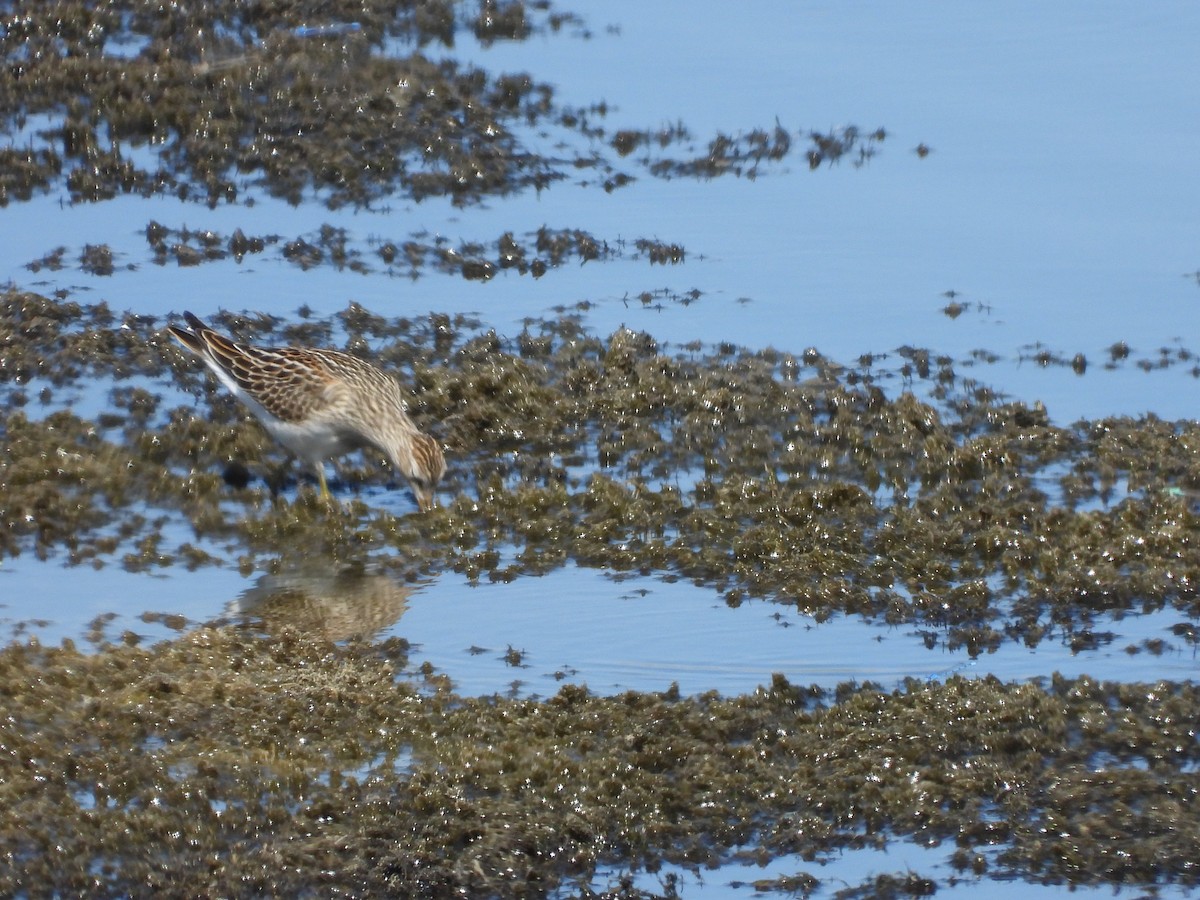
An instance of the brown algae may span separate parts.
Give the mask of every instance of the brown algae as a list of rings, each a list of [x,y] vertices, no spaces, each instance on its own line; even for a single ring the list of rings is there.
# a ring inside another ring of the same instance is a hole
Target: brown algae
[[[742,698],[633,693],[603,698],[571,686],[546,701],[464,698],[408,685],[392,645],[334,644],[287,629],[270,642],[233,628],[202,628],[152,647],[116,646],[95,654],[23,644],[0,650],[0,801],[4,804],[0,890],[7,894],[78,893],[138,896],[240,894],[530,897],[583,891],[601,869],[654,871],[667,863],[701,871],[731,860],[765,862],[781,854],[797,855],[811,866],[767,889],[821,881],[821,860],[900,836],[927,846],[952,841],[961,877],[996,876],[1070,885],[1198,883],[1191,849],[1200,838],[1195,808],[1197,689],[1187,685],[1110,685],[1085,679],[1021,685],[955,679],[886,693],[868,685],[825,696],[782,679]]]
[[[330,513],[303,485],[294,502],[289,460],[203,370],[171,346],[154,320],[12,290],[0,296],[0,383],[5,441],[0,451],[0,552],[139,568],[220,560],[160,539],[164,522],[186,520],[198,539],[227,545],[227,560],[270,563],[300,544],[336,560],[387,566],[407,578],[448,567],[488,581],[547,571],[567,563],[683,578],[724,590],[729,600],[761,596],[819,617],[841,612],[932,628],[948,645],[982,653],[1009,639],[1033,645],[1050,634],[1069,640],[1099,616],[1176,607],[1182,619],[1193,619],[1200,553],[1190,537],[1197,525],[1191,493],[1200,488],[1195,423],[1123,418],[1055,426],[1041,409],[1007,401],[956,375],[947,360],[920,363],[910,375],[929,387],[924,401],[871,358],[862,369],[839,369],[814,351],[803,358],[727,347],[674,353],[644,334],[623,330],[601,341],[568,318],[538,323],[506,340],[460,316],[390,321],[352,305],[333,322],[310,317],[290,326],[264,315],[219,317],[216,324],[249,341],[295,340],[339,345],[407,375],[415,421],[434,432],[452,459],[441,511],[422,522],[353,499],[360,487],[394,478],[379,459],[347,460],[338,466],[347,501]],[[90,420],[69,409],[73,389],[111,382],[110,409]],[[43,399],[29,407],[28,386]]]
[[[843,613],[917,629],[927,642],[985,654],[1006,641],[1062,641],[1082,652],[1104,645],[1112,617],[1171,608],[1180,622],[1131,652],[1193,652],[1196,642],[1197,424],[1121,417],[1056,426],[1043,407],[1007,400],[961,373],[994,353],[956,361],[913,346],[843,368],[812,348],[798,355],[726,345],[669,347],[638,331],[593,335],[568,310],[507,337],[451,313],[393,320],[353,304],[333,319],[249,311],[216,320],[240,338],[338,346],[398,370],[411,391],[417,424],[433,428],[453,459],[442,509],[423,519],[361,495],[392,476],[377,459],[341,463],[339,508],[325,506],[261,429],[166,338],[156,318],[7,287],[0,294],[0,554],[135,571],[235,565],[263,587],[250,623],[196,627],[169,612],[149,616],[181,634],[151,646],[129,631],[109,641],[110,615],[92,622],[89,653],[24,640],[0,649],[0,894],[677,897],[673,874],[656,894],[621,875],[799,857],[800,870],[754,883],[755,890],[803,896],[822,886],[822,861],[899,839],[948,848],[957,878],[991,877],[1070,885],[1196,886],[1196,688],[1189,684],[1108,685],[1086,678],[1007,686],[992,679],[806,690],[782,679],[740,698],[633,693],[603,698],[572,686],[547,701],[456,697],[436,672],[409,673],[404,642],[369,637],[404,613],[405,584],[448,568],[480,581],[506,581],[573,563],[708,584],[734,604],[754,596],[822,618]],[[852,126],[829,133],[768,127],[696,140],[683,122],[651,130],[609,126],[606,103],[570,109],[533,77],[429,60],[419,48],[469,30],[486,43],[581,26],[546,3],[245,5],[29,4],[0,20],[0,122],[11,146],[0,148],[0,206],[58,190],[75,202],[160,193],[213,204],[251,201],[256,192],[337,207],[443,195],[460,204],[573,179],[614,191],[639,177],[761,177],[800,155],[810,168],[870,162],[889,135]],[[288,237],[175,229],[152,221],[144,228],[151,262],[188,267],[273,252],[295,266],[486,280],[505,270],[540,277],[558,265],[637,257],[657,266],[684,262],[685,247],[656,239],[613,240],[572,227],[454,242],[418,232],[362,241],[335,226]],[[109,275],[133,261],[101,243],[51,249],[27,268]],[[939,885],[918,872],[895,872],[844,889],[842,896],[924,895]],[[591,141],[586,151],[540,155],[522,135],[551,128],[571,129]],[[1140,360],[1120,341],[1101,365],[1196,365],[1182,347]],[[697,302],[702,292],[649,289],[625,297],[633,308]],[[1024,354],[1040,366],[1088,370],[1083,354],[1038,346]],[[77,411],[73,398],[99,388],[109,401],[95,416]],[[296,547],[328,571],[295,583]],[[952,301],[948,316],[982,308]]]
[[[1175,606],[1188,644],[1200,561],[1193,541],[1196,425],[1127,418],[1053,426],[1044,413],[947,374],[953,363],[911,350],[891,382],[879,358],[843,370],[814,350],[801,357],[722,346],[674,351],[632,330],[597,339],[569,318],[537,323],[508,340],[462,317],[390,320],[353,305],[333,321],[230,314],[216,320],[244,339],[295,338],[362,349],[409,375],[417,422],[434,423],[454,462],[444,508],[424,517],[398,515],[354,499],[355,484],[388,476],[375,460],[341,466],[344,503],[331,510],[309,486],[292,487],[282,453],[149,319],[11,289],[1,296],[0,552],[133,569],[224,564],[284,573],[299,546],[336,569],[378,572],[356,580],[370,614],[347,613],[347,587],[284,586],[265,599],[255,628],[206,627],[146,648],[131,633],[110,645],[98,623],[93,654],[14,643],[0,653],[5,716],[0,725],[0,798],[5,808],[0,891],[153,895],[239,892],[529,896],[587,887],[599,871],[694,867],[798,853],[805,861],[899,837],[927,844],[954,839],[963,877],[994,875],[1072,884],[1193,883],[1196,689],[1186,685],[912,683],[900,692],[845,686],[829,698],[784,682],[742,698],[628,694],[604,699],[572,686],[547,702],[455,697],[432,671],[423,690],[407,686],[402,643],[369,644],[362,637],[403,612],[403,583],[450,567],[478,579],[507,580],[573,563],[697,581],[724,590],[730,603],[758,595],[822,618],[840,612],[922,627],[928,640],[984,653],[1006,640],[1066,639],[1082,649],[1097,645],[1097,617]],[[110,409],[93,421],[63,407],[83,383],[111,382]],[[272,623],[272,603],[307,604],[310,627]],[[170,521],[185,521],[207,549],[162,539]],[[779,891],[820,878],[820,867],[779,880]],[[903,386],[930,385],[926,401]]]
[[[534,33],[570,31],[571,39],[586,39],[589,33],[576,16],[543,2],[481,2],[477,12],[446,0],[416,4],[286,3],[253,9],[225,0],[171,9],[169,15],[150,14],[138,4],[122,0],[100,6],[81,2],[30,4],[0,20],[0,111],[0,133],[29,132],[29,139],[0,149],[0,206],[61,187],[74,202],[98,202],[124,194],[164,194],[214,205],[252,199],[259,190],[295,203],[314,198],[330,206],[380,206],[398,198],[449,197],[459,205],[572,179],[614,191],[638,177],[617,167],[626,158],[655,178],[757,177],[782,165],[800,145],[811,169],[846,159],[860,167],[878,153],[887,131],[849,126],[831,133],[790,131],[779,123],[740,134],[719,134],[697,145],[682,123],[653,131],[605,127],[609,106],[602,100],[577,109],[559,104],[553,88],[522,72],[493,74],[451,59],[435,61],[421,51],[432,42],[453,46],[456,34],[470,30],[481,41],[522,40]],[[562,128],[589,141],[578,151],[543,153],[526,136],[530,130]],[[198,260],[185,244],[175,256],[183,266]],[[663,155],[677,145],[683,159]]]

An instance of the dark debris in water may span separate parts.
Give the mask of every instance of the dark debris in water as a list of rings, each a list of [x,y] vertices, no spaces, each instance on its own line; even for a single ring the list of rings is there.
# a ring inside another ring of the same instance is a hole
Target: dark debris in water
[[[554,229],[546,226],[518,236],[509,231],[488,242],[461,241],[454,245],[448,237],[419,231],[401,239],[374,235],[363,238],[348,233],[346,229],[325,224],[317,232],[289,239],[276,234],[246,235],[239,227],[229,236],[207,229],[172,228],[153,220],[144,229],[153,264],[162,265],[194,266],[229,259],[239,262],[270,252],[305,270],[325,266],[367,274],[380,272],[415,279],[430,271],[475,280],[487,280],[506,270],[536,278],[570,262],[582,263],[622,259],[647,261],[653,265],[675,265],[684,262],[687,252],[682,245],[653,238],[599,238],[580,228]],[[114,252],[106,245],[86,245],[79,255],[79,269],[94,275],[111,275],[114,270]],[[59,246],[25,265],[31,272],[62,270],[69,249]]]
[[[728,861],[764,864],[781,855],[798,855],[813,871],[755,883],[756,890],[806,893],[821,885],[821,862],[846,851],[883,846],[893,838],[953,846],[955,879],[1024,878],[1057,885],[1197,885],[1193,852],[1200,835],[1194,771],[1200,760],[1194,729],[1200,696],[1192,685],[1115,686],[1086,678],[1020,685],[957,679],[935,685],[913,682],[889,694],[870,685],[844,686],[832,694],[796,687],[780,677],[753,694],[732,698],[631,693],[605,698],[573,685],[544,701],[461,697],[409,682],[401,649],[355,641],[338,644],[288,628],[269,641],[233,627],[205,627],[150,647],[117,645],[94,654],[27,643],[0,649],[0,803],[0,892],[9,895],[195,896],[199,895],[493,897],[594,896],[595,879],[604,871],[655,872],[667,864],[699,872]],[[851,896],[908,896],[928,894],[938,882],[911,872],[875,876]],[[660,896],[625,883],[604,896]]]
[[[0,98],[9,132],[34,124],[34,147],[8,147],[0,157],[0,203],[27,198],[62,178],[74,200],[101,200],[123,193],[166,193],[218,203],[235,199],[253,185],[296,203],[307,192],[319,192],[331,205],[368,204],[401,189],[414,198],[445,194],[462,203],[528,186],[543,187],[562,176],[548,161],[526,151],[512,131],[517,124],[546,117],[552,90],[524,74],[492,76],[450,61],[433,62],[415,48],[433,42],[451,44],[461,26],[454,2],[434,0],[418,4],[294,3],[254,7],[226,1],[173,7],[167,12],[149,12],[137,3],[33,3],[0,19]],[[505,3],[491,33],[499,38],[504,23],[526,8],[543,29],[545,4]],[[112,52],[133,45],[136,53]]]
[[[754,882],[754,890],[806,896],[819,887],[823,860],[897,839],[953,846],[955,877],[1114,886],[1196,885],[1197,690],[1191,684],[1111,685],[1085,679],[1018,685],[956,679],[889,692],[848,684],[829,694],[776,680],[751,696],[594,695],[572,686],[547,701],[456,697],[436,672],[408,673],[405,643],[369,639],[403,612],[409,583],[441,570],[502,582],[572,564],[691,580],[723,591],[731,605],[754,595],[825,618],[842,612],[920,628],[928,642],[985,653],[1004,641],[1062,640],[1083,651],[1113,642],[1101,619],[1171,606],[1180,618],[1168,637],[1195,648],[1199,432],[1194,423],[1116,418],[1057,427],[1040,406],[1006,401],[924,348],[898,348],[899,368],[872,357],[842,368],[813,348],[798,356],[724,345],[669,348],[640,332],[593,336],[568,315],[502,337],[461,315],[392,320],[353,305],[331,321],[230,313],[214,320],[243,339],[343,346],[402,372],[417,420],[444,441],[452,465],[440,511],[403,516],[364,504],[359,486],[389,476],[374,458],[340,464],[341,506],[329,509],[247,414],[164,336],[163,320],[8,288],[0,296],[0,554],[138,571],[225,566],[267,574],[245,622],[196,626],[163,604],[143,620],[178,633],[153,645],[101,614],[89,626],[90,652],[23,640],[0,650],[0,895],[678,897],[678,879],[664,873],[659,892],[634,885],[634,875],[797,856],[814,869]],[[426,57],[419,48],[467,36],[488,43],[587,27],[545,2],[135,4],[11,3],[0,14],[0,206],[58,190],[75,202],[160,193],[217,205],[267,194],[337,206],[446,195],[459,205],[576,178],[614,192],[643,173],[662,178],[757,177],[801,154],[810,168],[870,161],[888,135],[884,130],[793,131],[781,125],[696,140],[682,122],[653,131],[607,126],[608,106],[562,107],[551,87],[524,73],[492,73]],[[631,254],[665,266],[685,260],[683,246],[649,237],[623,245],[576,228],[450,244],[423,234],[361,243],[335,227],[292,237],[187,231],[151,222],[144,231],[154,263],[188,266],[276,251],[292,264],[417,274],[428,267],[475,280]],[[128,262],[106,244],[53,248],[28,268],[111,274]],[[912,872],[877,875],[845,896],[915,896],[936,891],[937,881]],[[587,151],[542,156],[522,136],[556,126],[584,137]],[[1156,368],[1193,359],[1176,347],[1138,361],[1119,343],[1105,364]],[[625,298],[633,307],[696,302],[701,293],[654,288]],[[1037,346],[1031,361],[1086,371],[1087,359]],[[290,582],[297,555],[321,561],[321,576]],[[107,397],[93,416],[73,403],[84,390]],[[1126,652],[1180,652],[1165,635]],[[509,645],[503,658],[521,668],[525,653]],[[952,301],[949,316],[982,308]]]
[[[177,5],[161,13],[129,0],[101,4],[35,2],[0,15],[0,132],[12,136],[0,152],[0,206],[58,189],[77,202],[102,201],[122,194],[169,195],[214,205],[248,199],[261,190],[294,204],[316,198],[332,207],[384,205],[396,197],[448,197],[461,206],[570,179],[612,191],[637,179],[618,167],[619,160],[637,153],[636,165],[653,177],[755,177],[787,160],[802,141],[810,168],[850,159],[857,167],[876,155],[886,130],[790,131],[779,123],[740,134],[719,134],[697,147],[683,123],[653,131],[606,127],[607,102],[572,108],[558,102],[553,88],[525,73],[491,73],[447,59],[433,61],[420,49],[433,42],[449,45],[469,31],[485,45],[498,40],[522,40],[534,33],[589,36],[580,18],[543,2],[485,0],[477,5],[434,0],[418,3],[283,3],[247,7],[231,0]],[[540,152],[527,134],[557,127],[585,140],[581,149]],[[683,159],[663,155],[669,146],[684,152]]]
[[[754,180],[765,166],[783,161],[791,155],[796,140],[806,140],[805,160],[811,170],[849,160],[854,167],[861,167],[875,157],[887,135],[883,127],[867,133],[854,126],[823,132],[793,133],[777,121],[771,129],[758,128],[739,135],[718,134],[699,151],[693,146],[691,134],[682,122],[655,130],[621,129],[612,135],[608,141],[621,158],[640,152],[640,160],[651,175],[662,178],[688,177],[697,178],[713,178],[730,174]],[[663,155],[663,150],[677,145],[690,149],[694,156],[682,159]]]
[[[722,345],[669,350],[644,333],[622,330],[602,340],[568,318],[532,323],[507,339],[460,315],[391,320],[352,304],[332,322],[308,317],[290,325],[267,315],[218,315],[215,323],[246,340],[340,346],[404,373],[417,423],[438,435],[451,462],[441,510],[421,518],[371,508],[357,498],[360,485],[392,478],[372,455],[338,464],[346,502],[332,512],[294,478],[301,472],[205,370],[165,339],[163,322],[11,289],[1,297],[0,553],[140,570],[221,562],[268,563],[298,546],[333,560],[381,565],[406,579],[449,568],[481,581],[505,581],[571,564],[686,579],[723,591],[729,603],[760,596],[819,618],[844,612],[894,624],[915,624],[976,656],[1011,640],[1033,645],[1049,637],[1083,648],[1098,639],[1097,618],[1171,607],[1195,619],[1200,549],[1190,538],[1197,526],[1200,432],[1195,423],[1123,418],[1054,425],[1043,408],[1006,400],[925,350],[901,347],[895,372],[873,355],[846,369],[810,349],[801,356]],[[108,408],[91,419],[72,410],[72,391],[109,383]],[[164,523],[183,521],[208,550],[164,540]]]
[[[247,414],[163,336],[161,321],[11,289],[0,297],[0,553],[140,570],[222,564],[278,573],[245,625],[197,627],[167,610],[150,618],[180,635],[150,646],[130,631],[110,640],[106,616],[93,623],[93,653],[14,643],[0,653],[1,892],[193,895],[200,893],[593,896],[597,873],[709,866],[795,854],[807,861],[901,837],[927,844],[953,840],[960,877],[1019,877],[1060,884],[1194,884],[1197,689],[1189,685],[1103,685],[1087,679],[1007,686],[991,680],[909,685],[894,693],[847,685],[828,696],[784,682],[742,698],[632,694],[604,698],[570,686],[548,701],[457,698],[436,672],[410,687],[402,642],[370,643],[370,635],[403,612],[407,583],[446,569],[497,582],[573,564],[697,581],[724,591],[730,603],[758,595],[822,618],[841,612],[920,628],[933,640],[984,654],[1004,641],[1064,640],[1084,650],[1113,640],[1098,618],[1173,606],[1181,621],[1171,638],[1194,643],[1200,558],[1193,493],[1200,489],[1196,424],[1118,418],[1056,426],[1041,409],[1006,400],[951,371],[952,362],[912,347],[897,353],[909,373],[888,382],[878,356],[843,369],[812,348],[800,356],[726,346],[671,349],[627,329],[601,340],[569,318],[537,323],[506,339],[461,316],[391,320],[354,305],[331,321],[228,314],[213,319],[243,339],[341,345],[405,372],[415,417],[444,441],[452,465],[442,508],[424,516],[388,513],[356,500],[354,485],[381,476],[376,460],[342,465],[343,503],[332,510],[308,487],[287,487],[293,468]],[[68,408],[72,391],[110,382],[109,409],[91,420]],[[372,573],[287,581],[298,547],[329,570]],[[864,896],[937,884],[900,872],[863,885]],[[760,889],[801,891],[821,878],[817,867]],[[168,546],[163,528],[186,521],[196,541]],[[35,413],[17,399],[36,388],[45,402]],[[1129,651],[1175,652],[1167,637]],[[656,896],[622,881],[611,896]],[[521,667],[524,653],[508,646],[504,659]]]

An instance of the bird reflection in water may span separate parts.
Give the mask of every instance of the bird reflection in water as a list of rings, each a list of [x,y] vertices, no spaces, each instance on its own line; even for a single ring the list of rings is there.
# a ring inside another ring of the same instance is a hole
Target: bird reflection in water
[[[387,575],[366,573],[357,568],[333,573],[312,573],[297,571],[265,575],[228,606],[226,612],[228,616],[255,619],[269,633],[278,633],[287,628],[295,628],[311,636],[337,641],[355,638],[370,639],[396,623],[405,611],[412,588],[398,583]]]

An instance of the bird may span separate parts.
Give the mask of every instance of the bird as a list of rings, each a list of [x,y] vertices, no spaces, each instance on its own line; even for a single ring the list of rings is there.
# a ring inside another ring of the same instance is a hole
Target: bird
[[[337,350],[303,347],[264,347],[237,342],[215,330],[190,312],[183,312],[188,327],[168,325],[169,333],[187,350],[201,358],[225,386],[250,409],[275,440],[316,469],[322,499],[332,501],[324,473],[324,460],[367,447],[377,448],[407,478],[422,513],[436,506],[436,489],[447,469],[442,448],[434,438],[418,430],[409,416],[400,383],[390,374],[359,358]]]

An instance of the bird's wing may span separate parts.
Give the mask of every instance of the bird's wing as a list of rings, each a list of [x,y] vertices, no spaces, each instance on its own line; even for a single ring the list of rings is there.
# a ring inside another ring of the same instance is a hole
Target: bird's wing
[[[331,402],[338,382],[331,374],[318,353],[302,348],[263,348],[237,343],[209,328],[198,333],[206,348],[206,358],[228,375],[241,390],[278,420],[289,422],[301,421]]]

